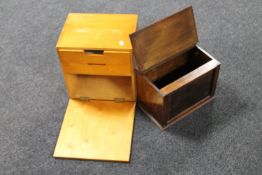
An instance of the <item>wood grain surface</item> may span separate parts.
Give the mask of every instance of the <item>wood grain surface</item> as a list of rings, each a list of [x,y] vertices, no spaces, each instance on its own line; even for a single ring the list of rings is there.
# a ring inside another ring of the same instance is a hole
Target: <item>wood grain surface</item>
[[[54,157],[59,158],[87,159],[100,160],[108,160],[128,162],[130,158],[131,147],[133,128],[135,108],[135,102],[116,103],[111,101],[98,101],[94,100],[90,101],[83,101],[70,99],[68,105],[54,153]]]
[[[138,69],[143,72],[153,68],[171,59],[175,56],[180,54],[194,47],[198,40],[193,13],[192,7],[189,7],[175,14],[153,24],[130,35],[131,40],[133,48],[134,55],[137,65]]]

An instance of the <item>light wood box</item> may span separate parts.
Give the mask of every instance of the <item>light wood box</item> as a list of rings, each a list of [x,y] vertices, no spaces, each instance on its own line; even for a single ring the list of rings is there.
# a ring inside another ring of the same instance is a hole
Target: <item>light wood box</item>
[[[55,150],[54,156],[60,158],[94,159],[96,160],[129,161],[131,148],[134,117],[136,96],[135,81],[132,57],[132,48],[129,35],[136,31],[137,15],[131,14],[89,14],[71,13],[68,16],[57,43],[56,47],[64,77],[69,97],[69,101],[60,133]]]
[[[181,11],[130,35],[133,47],[134,59],[136,63],[137,92],[138,96],[138,103],[141,108],[161,129],[165,129],[188,115],[214,98],[220,63],[197,45],[198,39],[192,7],[189,7]]]

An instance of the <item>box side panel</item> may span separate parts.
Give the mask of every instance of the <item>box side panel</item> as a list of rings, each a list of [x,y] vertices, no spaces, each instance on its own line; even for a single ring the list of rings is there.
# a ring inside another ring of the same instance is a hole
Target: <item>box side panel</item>
[[[212,90],[213,80],[215,69],[214,69],[201,76],[189,83],[185,85],[173,92],[169,94],[165,97],[165,111],[168,122],[169,121],[171,120],[180,113],[192,106],[203,99],[207,97],[212,95],[211,92]]]
[[[142,75],[137,72],[136,74],[137,86],[137,92],[139,104],[143,109],[145,111],[149,114],[161,125],[165,125],[165,121],[166,121],[163,114],[163,96],[161,96],[160,92],[151,85],[153,84],[150,84],[149,80],[147,80],[145,76]]]

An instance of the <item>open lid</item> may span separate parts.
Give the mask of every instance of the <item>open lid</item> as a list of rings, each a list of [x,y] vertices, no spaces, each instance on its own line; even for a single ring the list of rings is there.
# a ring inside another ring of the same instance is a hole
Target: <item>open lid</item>
[[[168,17],[149,26],[130,35],[134,55],[137,67],[138,67],[139,71],[144,72],[168,60],[173,57],[186,51],[194,47],[198,40],[194,18],[193,11],[191,6],[179,12]]]

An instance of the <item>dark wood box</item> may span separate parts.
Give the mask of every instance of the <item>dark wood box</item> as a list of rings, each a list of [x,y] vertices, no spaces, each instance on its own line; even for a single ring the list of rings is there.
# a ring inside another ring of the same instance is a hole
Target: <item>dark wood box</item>
[[[215,94],[216,84],[219,72],[220,63],[197,45],[198,39],[192,7],[189,7],[181,11],[164,19],[149,26],[130,35],[133,48],[135,64],[137,85],[138,103],[142,110],[162,129],[164,129],[178,121],[213,99]]]

